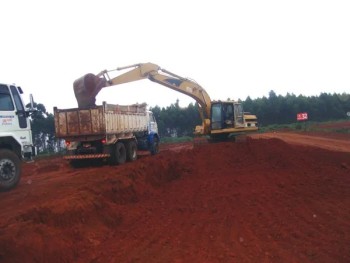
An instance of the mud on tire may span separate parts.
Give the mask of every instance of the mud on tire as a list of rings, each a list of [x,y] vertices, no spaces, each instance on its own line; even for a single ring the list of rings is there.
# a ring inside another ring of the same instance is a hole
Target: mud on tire
[[[113,152],[110,158],[110,164],[114,165],[118,165],[123,164],[126,162],[126,148],[123,142],[118,142],[114,145],[113,150]]]
[[[137,145],[135,141],[130,141],[126,143],[126,157],[127,161],[135,161],[137,158]]]

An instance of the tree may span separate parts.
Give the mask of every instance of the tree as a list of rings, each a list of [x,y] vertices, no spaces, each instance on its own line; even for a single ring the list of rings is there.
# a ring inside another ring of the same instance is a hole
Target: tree
[[[38,147],[39,152],[50,152],[55,150],[56,143],[54,135],[55,131],[54,126],[54,118],[53,114],[48,113],[44,105],[40,103],[34,103],[33,107],[37,110],[31,114],[31,123],[33,140],[34,144]],[[28,103],[27,107],[31,106]]]

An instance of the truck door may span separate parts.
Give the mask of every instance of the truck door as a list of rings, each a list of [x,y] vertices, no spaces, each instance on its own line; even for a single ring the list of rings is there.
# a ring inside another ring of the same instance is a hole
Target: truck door
[[[14,86],[10,86],[10,88],[15,104],[16,109],[17,109],[16,113],[18,118],[19,126],[21,128],[27,128],[27,120],[25,110],[19,93],[17,88]]]

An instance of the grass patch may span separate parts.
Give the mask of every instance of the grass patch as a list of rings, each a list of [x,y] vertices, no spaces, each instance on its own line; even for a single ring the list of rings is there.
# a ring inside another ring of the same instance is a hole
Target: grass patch
[[[189,142],[193,141],[193,138],[189,136],[184,136],[182,137],[162,137],[160,141],[162,143],[174,143]]]
[[[336,120],[334,121],[319,122],[309,121],[303,122],[299,122],[288,124],[275,124],[262,127],[259,128],[259,132],[263,132],[284,131],[298,131],[303,132],[301,131],[314,132],[323,132],[346,133],[350,133],[350,131],[348,127],[334,127],[326,128],[322,126],[326,125],[335,124],[342,122],[344,122],[344,120]]]

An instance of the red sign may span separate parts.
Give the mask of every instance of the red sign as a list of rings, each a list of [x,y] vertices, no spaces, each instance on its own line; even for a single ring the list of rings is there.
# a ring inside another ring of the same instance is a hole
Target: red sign
[[[297,120],[299,121],[303,120],[307,120],[308,119],[308,115],[305,111],[304,113],[298,113],[297,116]]]

